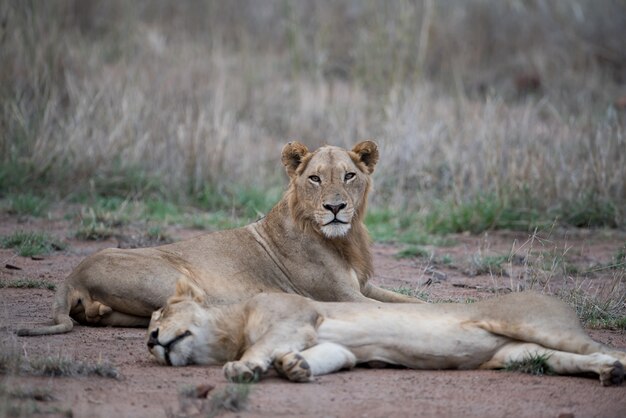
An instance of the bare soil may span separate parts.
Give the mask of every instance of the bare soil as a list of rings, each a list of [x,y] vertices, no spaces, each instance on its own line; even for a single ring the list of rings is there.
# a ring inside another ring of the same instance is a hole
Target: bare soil
[[[535,376],[503,371],[425,371],[358,368],[354,370],[321,377],[309,384],[292,384],[271,374],[259,384],[252,385],[246,406],[238,412],[222,412],[227,416],[388,417],[392,416],[571,417],[622,417],[626,415],[626,386],[603,388],[596,379],[585,377]],[[7,388],[45,388],[55,399],[50,401],[14,401],[0,398],[0,416],[8,411],[7,403],[33,402],[41,413],[81,417],[149,417],[191,415],[208,402],[179,397],[182,388],[208,384],[214,386],[213,395],[228,386],[219,367],[163,367],[152,360],[145,346],[145,329],[75,327],[69,334],[38,337],[16,337],[13,332],[20,326],[49,323],[54,292],[46,289],[0,288],[0,337],[3,347],[13,346],[29,357],[61,355],[93,363],[108,360],[119,369],[120,379],[97,377],[35,377],[0,374],[0,384]],[[508,232],[487,233],[480,236],[461,235],[453,237],[457,243],[449,247],[429,248],[435,255],[431,258],[396,259],[400,245],[374,244],[376,275],[372,282],[387,287],[415,290],[434,300],[477,300],[497,293],[531,287],[554,293],[567,289],[578,289],[595,296],[610,291],[623,291],[623,287],[614,287],[616,272],[602,268],[626,242],[626,234],[616,231],[552,231],[548,236]],[[44,280],[57,284],[86,256],[100,249],[119,245],[121,237],[98,242],[86,242],[72,238],[75,228],[70,221],[32,219],[22,220],[0,214],[0,236],[21,229],[47,232],[66,239],[69,245],[66,250],[35,259],[19,257],[11,249],[0,249],[0,281],[9,282],[19,279]],[[511,253],[517,255],[499,271],[480,272],[474,260],[483,255]],[[626,349],[626,333],[622,330],[588,330],[595,339],[620,349]],[[204,232],[172,227],[167,232],[176,240]],[[573,276],[555,266],[556,259],[567,259],[579,272]],[[125,231],[126,242],[134,232]],[[580,270],[594,270],[581,275]]]

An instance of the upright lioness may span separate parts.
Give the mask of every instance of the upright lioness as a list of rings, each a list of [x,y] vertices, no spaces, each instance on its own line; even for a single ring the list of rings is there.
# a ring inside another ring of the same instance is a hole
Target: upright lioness
[[[209,304],[220,304],[236,302],[266,291],[293,293],[324,301],[357,301],[414,302],[419,301],[368,284],[373,269],[369,237],[363,222],[372,175],[379,156],[377,145],[370,140],[357,144],[351,151],[327,145],[311,153],[302,143],[290,142],[282,150],[282,161],[290,178],[288,190],[266,217],[242,228],[212,233],[164,246],[141,249],[107,249],[88,257],[75,268],[57,292],[53,310],[54,325],[17,331],[19,335],[37,335],[69,332],[73,327],[72,318],[83,324],[94,324],[110,326],[147,326],[153,311],[161,307],[174,292],[176,281],[182,277],[191,278],[205,291]]]
[[[572,309],[557,299],[532,292],[514,293],[470,304],[454,303],[430,304],[339,303],[313,301],[300,296],[275,293],[257,295],[247,301],[226,306],[207,306],[201,290],[190,281],[183,279],[177,283],[176,293],[163,308],[154,312],[148,331],[148,349],[162,363],[177,366],[189,364],[224,365],[224,374],[229,380],[240,381],[258,380],[271,366],[290,380],[301,382],[360,363],[376,361],[418,369],[493,369],[506,367],[507,363],[540,356],[556,374],[596,373],[604,386],[622,384],[626,352],[612,349],[594,341],[585,333]]]

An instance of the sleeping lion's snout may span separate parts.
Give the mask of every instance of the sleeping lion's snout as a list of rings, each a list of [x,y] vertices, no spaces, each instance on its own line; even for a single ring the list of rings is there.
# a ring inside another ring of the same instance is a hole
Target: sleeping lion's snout
[[[158,344],[158,328],[150,333],[147,343],[148,348],[150,349],[154,347],[154,346]]]

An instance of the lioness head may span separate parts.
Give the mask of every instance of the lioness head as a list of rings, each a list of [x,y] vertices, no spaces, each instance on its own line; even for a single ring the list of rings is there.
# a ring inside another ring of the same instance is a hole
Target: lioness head
[[[150,352],[160,363],[175,366],[181,366],[189,364],[221,364],[225,361],[221,356],[221,350],[212,348],[220,346],[220,337],[214,334],[208,325],[212,322],[214,314],[213,310],[204,306],[204,294],[202,290],[188,280],[182,279],[177,282],[175,295],[170,298],[166,305],[153,313],[148,329],[147,340],[147,345]]]
[[[293,216],[304,228],[311,226],[329,239],[347,236],[354,222],[360,222],[365,212],[367,197],[371,184],[370,176],[379,158],[378,147],[373,141],[365,141],[358,144],[350,151],[335,146],[324,146],[311,153],[305,145],[295,141],[287,144],[282,150],[282,161],[291,180],[289,205]]]

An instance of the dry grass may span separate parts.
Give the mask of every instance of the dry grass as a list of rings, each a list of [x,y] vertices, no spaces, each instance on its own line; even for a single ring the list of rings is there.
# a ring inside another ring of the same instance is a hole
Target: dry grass
[[[0,345],[0,375],[10,376],[15,375],[45,376],[52,377],[63,377],[96,376],[117,379],[120,375],[116,367],[106,360],[100,359],[95,362],[89,362],[78,360],[72,357],[60,353],[43,356],[31,356],[18,346],[16,342],[10,338],[6,338]]]
[[[313,147],[327,142],[348,147],[360,139],[376,137],[382,148],[382,160],[376,176],[375,204],[440,216],[432,219],[432,230],[483,229],[493,227],[531,227],[558,219],[572,225],[626,225],[626,140],[623,133],[624,111],[611,105],[619,97],[626,59],[621,43],[626,16],[623,2],[579,0],[564,3],[479,1],[459,2],[299,2],[237,0],[233,2],[97,1],[2,2],[0,17],[7,24],[0,34],[1,103],[0,186],[6,190],[56,190],[62,195],[87,193],[131,198],[151,195],[206,200],[238,185],[267,189],[285,183],[279,161],[281,145],[297,137]],[[477,224],[465,214],[488,203],[488,211]]]
[[[231,383],[227,385],[215,390],[212,385],[188,386],[180,389],[178,399],[179,403],[177,411],[172,408],[166,408],[165,414],[168,418],[191,417],[216,417],[226,412],[237,412],[244,411],[248,403],[249,396],[253,386],[249,384],[235,384]]]

